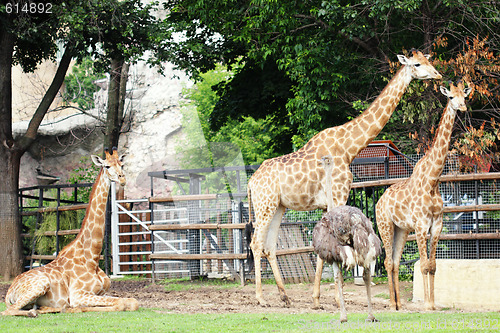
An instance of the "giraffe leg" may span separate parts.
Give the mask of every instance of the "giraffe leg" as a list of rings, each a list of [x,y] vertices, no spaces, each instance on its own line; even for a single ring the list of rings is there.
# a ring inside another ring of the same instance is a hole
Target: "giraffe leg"
[[[102,286],[102,294],[103,294],[108,291],[111,285],[111,281],[110,279],[102,269],[98,267],[97,272],[97,277],[101,280]]]
[[[137,300],[133,298],[122,298],[107,296],[101,296],[85,291],[75,291],[70,296],[70,303],[71,307],[65,309],[62,311],[67,313],[82,312],[100,312],[123,311],[133,311],[137,310],[139,305]]]
[[[340,322],[347,322],[347,317],[343,295],[343,279],[342,272],[338,264],[339,263],[334,262],[332,265],[333,271],[334,271],[335,281],[338,291],[338,295],[340,307]]]
[[[322,308],[319,301],[320,296],[320,292],[321,280],[323,270],[324,262],[318,255],[317,257],[317,261],[315,277],[314,283],[313,294],[313,309],[322,309]]]
[[[434,292],[434,281],[436,269],[436,256],[437,246],[442,228],[442,214],[435,217],[432,227],[430,228],[429,261],[429,271],[428,275],[429,283],[429,309],[433,310],[435,309]]]
[[[55,313],[59,313],[64,312],[64,310],[63,308],[59,308],[44,306],[42,306],[36,310],[38,314]]]
[[[394,286],[394,266],[393,257],[394,229],[394,225],[386,215],[385,212],[385,207],[383,207],[383,203],[382,198],[376,206],[377,225],[386,254],[386,257],[384,261],[384,265],[386,269],[388,278],[388,283],[390,298],[390,306],[391,310],[398,310],[397,306],[396,297]]]
[[[371,300],[371,285],[372,281],[370,265],[367,266],[369,267],[364,267],[363,272],[363,278],[365,285],[367,294],[368,306],[368,316],[367,321],[372,322],[374,322],[379,321],[374,317],[373,312],[373,310]]]
[[[408,236],[408,232],[396,226],[394,228],[394,243],[392,256],[393,266],[393,286],[396,305],[396,310],[402,309],[401,297],[400,296],[399,275],[399,271],[400,263],[402,255],[406,242]]]
[[[278,237],[279,227],[281,223],[282,217],[285,211],[285,207],[280,205],[277,209],[273,217],[267,234],[264,251],[268,254],[268,260],[271,266],[276,283],[281,297],[287,307],[291,306],[291,302],[285,291],[284,284],[277,262],[276,253],[276,249]]]
[[[39,312],[37,310],[33,309],[28,310],[12,309],[8,309],[0,313],[5,316],[19,316],[30,317],[34,318],[38,316]]]
[[[35,304],[36,300],[47,293],[50,287],[50,280],[45,274],[41,274],[37,271],[30,271],[18,276],[14,281],[8,291],[5,299],[7,308],[6,310],[2,312],[2,315],[36,317],[39,313],[37,309],[24,310],[31,304]]]
[[[290,307],[291,306],[291,302],[285,291],[284,287],[284,283],[277,263],[276,253],[275,250],[269,254],[268,259],[269,262],[271,266],[275,279],[282,301],[284,301],[286,307]]]
[[[424,298],[425,309],[428,310],[432,309],[429,298],[429,268],[430,264],[427,253],[427,247],[426,232],[416,232],[416,238],[420,256],[420,266],[423,280],[423,284]]]
[[[254,236],[251,242],[250,246],[252,250],[254,258],[255,281],[256,287],[256,298],[261,306],[266,307],[270,305],[266,302],[265,302],[262,296],[262,290],[261,267],[261,261],[263,250],[263,245],[262,247],[263,242],[261,238],[261,231],[258,227],[255,230]]]

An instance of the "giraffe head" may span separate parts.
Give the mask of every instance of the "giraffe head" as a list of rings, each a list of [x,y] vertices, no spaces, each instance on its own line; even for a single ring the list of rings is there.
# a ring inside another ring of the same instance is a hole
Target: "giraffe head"
[[[105,151],[106,158],[103,159],[96,155],[92,155],[91,157],[94,164],[103,168],[103,175],[107,177],[111,181],[118,182],[122,186],[126,185],[126,180],[125,176],[123,172],[123,163],[122,163],[124,155],[118,155],[116,147],[113,147],[111,155],[107,148]]]
[[[465,102],[465,98],[470,94],[472,88],[465,88],[463,82],[459,81],[455,86],[453,83],[450,83],[450,87],[449,91],[445,86],[440,86],[440,90],[443,95],[447,96],[449,100],[448,105],[454,110],[466,111],[467,109]]]
[[[434,67],[429,61],[430,55],[425,55],[421,52],[417,50],[412,50],[412,57],[407,57],[403,55],[397,55],[400,63],[408,67],[410,74],[413,79],[441,79],[442,76]]]

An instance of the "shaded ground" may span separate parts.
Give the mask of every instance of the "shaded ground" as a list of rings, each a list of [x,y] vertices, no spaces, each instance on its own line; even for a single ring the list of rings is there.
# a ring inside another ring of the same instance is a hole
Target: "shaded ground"
[[[255,298],[255,284],[248,284],[242,287],[235,282],[214,281],[185,281],[167,284],[152,284],[148,278],[143,280],[113,280],[107,295],[123,297],[133,297],[137,299],[141,307],[159,309],[166,312],[177,313],[282,313],[292,314],[301,313],[337,313],[339,308],[335,305],[333,284],[324,283],[321,290],[322,294],[321,300],[324,310],[311,310],[313,284],[292,284],[286,285],[286,291],[292,302],[292,306],[288,308],[284,307],[274,283],[263,285],[263,295],[270,305],[267,309],[259,306]],[[367,312],[367,301],[365,287],[356,285],[351,282],[346,282],[344,290],[347,312]],[[386,283],[379,283],[372,287],[372,302],[375,312],[389,311],[388,288]],[[424,304],[411,302],[412,288],[411,282],[402,281],[401,286],[401,292],[404,300],[403,311],[418,312],[422,310]],[[3,302],[9,285],[7,284],[0,284],[0,298]]]

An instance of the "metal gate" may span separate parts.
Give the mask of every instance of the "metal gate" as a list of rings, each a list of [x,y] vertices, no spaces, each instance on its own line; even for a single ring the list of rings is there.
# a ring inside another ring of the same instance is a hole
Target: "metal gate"
[[[152,232],[149,228],[152,223],[151,216],[153,216],[148,199],[120,200],[116,198],[115,184],[112,182],[111,197],[111,208],[112,266],[113,276],[140,274],[152,274],[152,264],[149,255],[154,251],[158,253],[174,253],[179,254],[188,253],[188,239],[184,239],[160,232]],[[187,208],[167,207],[163,209],[155,209],[155,215],[164,214],[166,218],[154,222],[163,223],[187,223]],[[186,265],[178,261],[159,262],[155,269],[157,273],[190,273]],[[133,210],[133,205],[148,205],[146,209]],[[180,267],[175,269],[169,269],[169,264],[174,264]]]

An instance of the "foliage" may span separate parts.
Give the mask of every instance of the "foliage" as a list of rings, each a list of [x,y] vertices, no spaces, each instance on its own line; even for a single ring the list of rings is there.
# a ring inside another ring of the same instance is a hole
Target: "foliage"
[[[157,49],[157,40],[161,34],[156,17],[152,15],[156,7],[156,3],[144,5],[138,0],[117,1],[113,0],[100,1],[94,0],[82,2],[78,1],[59,1],[51,1],[52,13],[43,13],[35,15],[21,11],[7,15],[5,5],[0,7],[1,11],[0,25],[9,32],[15,34],[16,42],[16,51],[14,55],[14,64],[18,64],[27,72],[33,71],[41,61],[48,59],[54,60],[61,43],[66,47],[71,46],[75,55],[80,62],[91,54],[102,72],[111,57],[117,57],[132,60],[138,59],[146,50]],[[157,63],[154,57],[149,61]]]
[[[214,107],[221,103],[221,97],[216,94],[216,87],[224,84],[234,74],[218,64],[215,70],[200,75],[200,81],[193,86],[184,90],[184,95],[189,101],[184,110],[183,125],[190,134],[188,146],[198,147],[191,152],[187,153],[183,159],[185,168],[238,165],[247,164],[258,164],[270,156],[276,155],[279,146],[277,142],[273,144],[273,139],[288,129],[280,124],[273,116],[257,119],[251,116],[241,116],[239,120],[228,118],[216,132],[210,124],[214,116]],[[193,117],[198,117],[199,122],[193,121]],[[203,137],[199,132],[199,126],[203,132]],[[190,106],[194,106],[197,110],[190,109]],[[240,159],[234,162],[240,153]],[[185,142],[182,146],[186,146]]]
[[[57,220],[56,213],[45,213],[43,216],[43,221],[40,226],[36,231],[34,235],[36,239],[35,251],[39,254],[54,254],[57,249],[57,242],[55,236],[44,236],[43,233],[49,231],[53,231],[57,230]],[[80,228],[83,217],[78,211],[66,211],[62,212],[59,212],[59,230],[67,230],[78,229]],[[59,243],[59,250],[71,242],[77,235],[58,235]]]
[[[52,254],[56,252],[57,246],[56,237],[43,235],[47,231],[53,231],[57,230],[57,212],[42,213],[39,223],[37,216],[29,216],[23,219],[23,225],[26,233],[30,234],[32,238],[25,238],[23,245],[25,255],[31,255],[33,236],[35,239],[35,245],[34,249],[36,254]],[[59,230],[64,230],[79,229],[86,211],[78,211],[62,211],[58,212],[59,216]],[[75,235],[59,235],[59,250],[71,242],[75,237]],[[57,197],[55,188],[43,191],[44,198],[55,198]],[[25,203],[27,207],[34,208],[38,207],[38,200],[31,199],[27,199]],[[44,201],[44,207],[57,207],[57,201]],[[72,200],[69,195],[61,190],[60,196],[62,200]],[[30,209],[24,209],[29,211]]]
[[[381,91],[391,76],[391,61],[396,61],[396,54],[402,54],[412,47],[420,48],[432,54],[435,64],[447,77],[455,79],[470,70],[465,64],[476,66],[478,76],[469,80],[475,84],[489,79],[488,91],[495,92],[493,82],[499,77],[495,59],[499,51],[498,29],[500,9],[480,1],[464,2],[460,0],[446,1],[434,6],[418,0],[408,0],[395,3],[389,0],[352,2],[340,1],[217,1],[171,0],[164,3],[169,13],[164,23],[172,33],[170,41],[173,45],[175,34],[182,35],[172,47],[170,60],[196,78],[219,63],[230,66],[241,65],[232,77],[215,89],[223,101],[217,104],[208,120],[213,130],[218,130],[233,120],[240,122],[246,116],[262,119],[271,116],[292,131],[283,133],[276,141],[292,143],[294,149],[299,148],[313,135],[324,128],[341,124],[359,112],[353,110],[354,102],[369,104]],[[419,129],[431,128],[440,115],[443,99],[437,91],[437,84],[431,89],[420,81],[412,84],[394,119],[381,134],[381,138],[390,138],[407,153],[413,153],[418,144],[432,137],[431,133]],[[467,56],[459,51],[468,47],[476,36],[490,48],[490,53]],[[484,114],[483,109],[495,110],[498,100],[495,96],[470,105],[480,111],[473,114],[480,119]],[[260,95],[256,87],[272,87],[268,95]],[[414,142],[407,135],[419,131],[420,141]],[[259,105],[254,110],[245,105]],[[458,69],[453,75],[452,68]]]
[[[457,153],[461,155],[460,162],[462,171],[472,172],[475,166],[482,167],[486,164],[499,160],[498,145],[500,138],[500,127],[498,123],[499,114],[497,110],[500,99],[500,93],[498,89],[498,78],[500,74],[500,56],[493,39],[472,37],[464,39],[462,48],[454,58],[436,60],[437,66],[446,77],[455,81],[460,80],[464,81],[468,87],[473,89],[466,102],[470,111],[464,113],[458,112],[456,123],[457,133],[452,139],[451,145],[452,153]],[[428,126],[423,126],[409,136],[419,143],[419,149],[426,150],[432,142],[435,129],[431,124],[437,123],[446,102],[433,104],[429,108],[435,115],[428,119],[435,118]],[[445,38],[435,40],[435,48],[446,47],[449,41]]]
[[[68,181],[70,183],[78,184],[79,183],[94,183],[101,169],[93,163],[88,156],[84,156],[80,159],[79,166],[72,171],[69,176]],[[90,187],[86,188],[80,188],[79,191],[78,198],[74,198],[74,192],[70,198],[72,200],[77,200],[83,202],[89,202],[90,192],[91,194],[91,188]]]
[[[99,72],[95,69],[91,58],[87,57],[87,58],[82,59],[81,63],[73,66],[72,73],[66,75],[64,83],[65,87],[63,99],[68,103],[72,103],[77,104],[78,107],[84,110],[88,110],[94,108],[94,94],[100,89],[94,82],[97,80],[105,77],[103,73]]]

